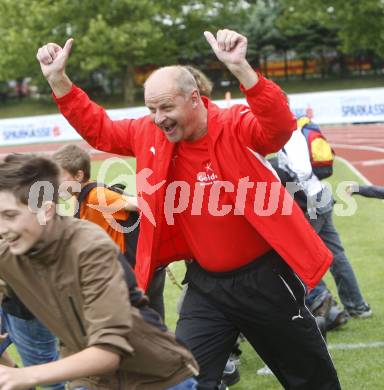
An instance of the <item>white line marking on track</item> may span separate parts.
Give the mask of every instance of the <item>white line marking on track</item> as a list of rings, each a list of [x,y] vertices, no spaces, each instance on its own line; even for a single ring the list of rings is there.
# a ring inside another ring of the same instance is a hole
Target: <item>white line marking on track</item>
[[[328,347],[329,350],[344,350],[361,349],[382,348],[384,348],[384,341],[376,341],[378,342],[362,343],[347,344],[342,343],[338,344],[329,344]]]
[[[379,165],[384,164],[384,159],[365,159],[363,160],[354,160],[352,163],[355,165]]]
[[[366,166],[370,166],[383,165],[384,163],[384,159],[377,159],[375,160],[368,160],[361,162],[361,165]]]
[[[337,156],[336,159],[347,165],[348,168],[353,171],[353,173],[359,177],[364,183],[368,185],[372,185],[372,183],[359,171],[348,161],[345,159],[339,156]]]
[[[374,151],[384,153],[384,148],[371,146],[356,145],[346,144],[340,144],[331,142],[332,146],[333,147],[337,147],[346,149],[361,150]]]
[[[359,145],[376,146],[381,147],[382,142],[382,138],[374,137],[369,138],[369,137],[360,138],[354,137],[346,137],[341,136],[339,137],[335,137],[331,138],[331,142],[334,143],[345,143],[346,140],[348,140],[348,145]]]

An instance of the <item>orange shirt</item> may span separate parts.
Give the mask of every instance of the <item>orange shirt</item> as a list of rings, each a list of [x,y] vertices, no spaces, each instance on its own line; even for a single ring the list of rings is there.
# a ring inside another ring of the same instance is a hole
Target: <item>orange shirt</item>
[[[96,223],[105,230],[119,247],[124,254],[125,250],[125,241],[124,234],[120,229],[119,221],[123,221],[127,220],[129,216],[129,212],[124,209],[126,202],[121,194],[118,193],[103,187],[97,187],[92,189],[80,206],[80,218]]]

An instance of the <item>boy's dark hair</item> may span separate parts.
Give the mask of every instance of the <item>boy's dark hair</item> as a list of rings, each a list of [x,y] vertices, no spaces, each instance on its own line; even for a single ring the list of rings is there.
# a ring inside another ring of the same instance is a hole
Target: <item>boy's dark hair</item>
[[[80,169],[84,174],[84,181],[89,181],[91,174],[91,163],[89,154],[85,150],[78,146],[74,144],[69,144],[64,146],[54,153],[52,157],[55,162],[63,169],[69,172],[74,177]]]
[[[48,158],[30,154],[11,154],[5,157],[4,161],[0,163],[0,191],[9,192],[13,194],[19,202],[28,206],[31,188],[37,182],[49,182],[53,191],[50,201],[51,200],[57,203],[58,199],[59,179],[59,168],[53,161]],[[40,207],[45,195],[43,186],[38,186],[39,194],[34,194],[36,201],[35,206]]]

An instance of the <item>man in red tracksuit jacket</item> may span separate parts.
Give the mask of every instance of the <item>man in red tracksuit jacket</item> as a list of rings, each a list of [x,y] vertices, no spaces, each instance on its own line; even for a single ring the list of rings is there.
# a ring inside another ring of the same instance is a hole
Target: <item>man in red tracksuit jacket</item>
[[[85,140],[98,150],[136,157],[139,206],[143,213],[137,253],[136,271],[139,285],[146,289],[156,268],[176,260],[189,259],[186,278],[189,285],[176,330],[177,335],[192,351],[200,366],[199,389],[216,389],[232,346],[241,330],[286,389],[340,389],[337,375],[315,321],[304,304],[305,288],[302,281],[310,287],[315,286],[330,265],[333,258],[263,159],[266,154],[277,151],[287,142],[296,126],[284,95],[278,86],[254,72],[246,59],[247,39],[233,30],[218,30],[216,37],[209,32],[203,33],[215,54],[239,81],[250,106],[238,105],[222,110],[209,100],[200,96],[193,76],[182,66],[165,67],[154,72],[145,83],[145,102],[151,113],[141,118],[112,121],[101,107],[92,102],[84,92],[72,84],[65,71],[73,40],[69,39],[63,48],[55,44],[49,44],[40,48],[37,55],[43,73],[51,87],[61,112]]]

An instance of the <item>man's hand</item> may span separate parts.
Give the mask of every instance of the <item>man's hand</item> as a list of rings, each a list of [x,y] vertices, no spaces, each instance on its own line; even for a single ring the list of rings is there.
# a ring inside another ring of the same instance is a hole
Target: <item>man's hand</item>
[[[228,67],[232,65],[237,66],[241,65],[246,62],[247,42],[247,38],[232,30],[225,29],[223,30],[218,30],[216,37],[210,32],[204,32],[205,37],[212,48],[218,59],[222,62]]]
[[[229,70],[233,73],[246,89],[249,89],[257,83],[258,77],[249,64],[246,59],[247,45],[247,38],[240,34],[231,30],[225,29],[223,30],[218,30],[216,37],[210,32],[206,31],[204,33],[206,39],[219,60],[225,64]]]
[[[63,48],[55,43],[49,43],[39,48],[36,57],[40,64],[43,75],[48,80],[53,77],[61,77],[65,72],[65,67],[70,54],[71,49],[73,41],[70,37],[66,42]]]
[[[11,368],[0,365],[0,390],[24,390],[29,388],[35,386],[35,384],[32,378],[30,378],[27,370],[23,368]]]
[[[39,48],[36,57],[39,62],[43,75],[47,80],[56,96],[61,97],[70,91],[72,84],[65,72],[65,69],[71,50],[73,39],[69,38],[62,49],[57,43],[49,43]]]

